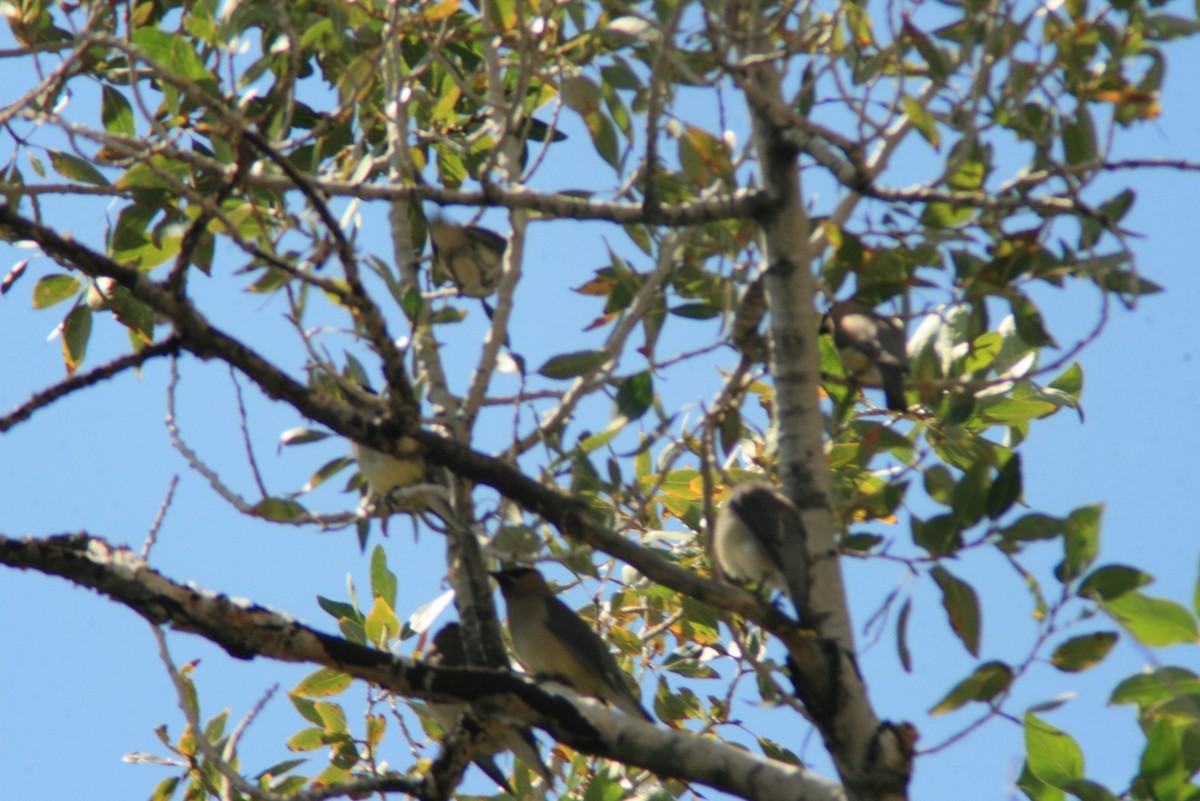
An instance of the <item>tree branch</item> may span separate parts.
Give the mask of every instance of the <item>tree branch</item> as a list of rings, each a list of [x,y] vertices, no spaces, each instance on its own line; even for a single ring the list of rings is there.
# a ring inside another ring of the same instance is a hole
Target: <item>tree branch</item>
[[[41,539],[0,537],[0,563],[57,576],[96,591],[132,609],[152,623],[201,636],[240,659],[265,657],[287,662],[309,663],[336,670],[403,695],[432,700],[456,700],[476,703],[482,712],[537,726],[577,751],[645,768],[661,776],[693,781],[755,801],[839,801],[845,798],[838,785],[795,766],[775,762],[690,733],[659,727],[579,699],[568,691],[559,694],[509,670],[435,667],[319,632],[282,613],[174,582],[151,568],[132,551],[82,533]]]

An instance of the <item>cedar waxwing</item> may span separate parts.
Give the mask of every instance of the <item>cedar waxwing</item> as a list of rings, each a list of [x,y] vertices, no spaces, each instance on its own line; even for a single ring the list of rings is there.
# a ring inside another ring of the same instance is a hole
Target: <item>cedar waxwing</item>
[[[720,575],[733,584],[756,584],[787,594],[798,609],[807,602],[805,597],[806,563],[807,558],[803,524],[798,508],[778,489],[764,482],[752,481],[734,487],[725,499],[718,515],[712,540],[712,559]]]
[[[848,300],[834,305],[822,319],[821,332],[833,335],[835,344],[847,373],[854,381],[867,386],[883,386],[888,410],[904,412],[908,409],[904,394],[904,376],[908,369],[904,326],[899,319],[882,316],[860,301]]]
[[[473,761],[485,774],[511,795],[515,795],[503,773],[496,764],[491,754],[500,750],[509,750],[545,781],[548,786],[553,786],[553,777],[539,755],[536,741],[528,728],[498,724],[488,726],[486,730],[490,738],[491,752],[477,754]],[[460,667],[467,665],[459,624],[451,621],[438,631],[425,657],[425,661],[435,666]],[[470,710],[466,703],[442,703],[428,702],[427,708],[431,716],[446,733],[453,732],[463,714]]]
[[[435,261],[455,285],[460,295],[480,299],[488,297],[497,290],[502,273],[503,259],[508,243],[505,237],[489,229],[477,226],[463,226],[435,217],[429,221],[429,229]]]
[[[630,689],[625,675],[603,641],[592,628],[556,597],[541,574],[533,569],[519,567],[499,571],[492,574],[498,581],[507,606],[509,628],[517,657],[533,675],[563,680],[581,694],[602,700],[629,714],[653,722],[653,718],[641,705]]]
[[[413,437],[401,436],[397,456],[351,441],[351,449],[367,491],[359,510],[369,510],[372,504],[382,513],[385,534],[388,514],[394,511],[419,513],[428,510],[432,511],[448,523],[454,519],[444,498],[437,494],[439,487],[407,496],[399,491],[422,483],[432,483],[421,444]],[[351,405],[361,410],[372,411],[351,391],[347,390],[344,395]],[[370,387],[357,385],[362,394],[376,395]]]

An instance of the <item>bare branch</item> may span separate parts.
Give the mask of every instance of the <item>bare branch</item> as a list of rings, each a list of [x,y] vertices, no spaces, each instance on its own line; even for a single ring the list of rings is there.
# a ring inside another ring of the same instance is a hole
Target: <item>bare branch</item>
[[[166,355],[176,355],[181,347],[179,337],[172,336],[160,342],[146,346],[134,353],[128,354],[87,372],[75,375],[51,387],[36,393],[10,413],[0,418],[0,434],[30,418],[35,412],[78,390],[86,388],[107,380],[128,369],[138,368],[151,359]]]

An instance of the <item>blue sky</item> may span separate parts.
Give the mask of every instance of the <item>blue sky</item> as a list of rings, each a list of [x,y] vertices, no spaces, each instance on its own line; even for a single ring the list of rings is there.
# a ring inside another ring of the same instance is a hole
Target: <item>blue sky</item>
[[[1027,502],[1036,510],[1062,515],[1083,504],[1105,502],[1103,561],[1136,565],[1158,577],[1150,593],[1187,601],[1197,578],[1200,539],[1190,513],[1200,436],[1195,420],[1200,384],[1194,320],[1200,307],[1200,227],[1194,201],[1200,177],[1163,171],[1105,178],[1112,191],[1134,185],[1139,199],[1126,224],[1144,236],[1135,244],[1142,273],[1167,288],[1130,313],[1117,308],[1103,337],[1084,353],[1086,423],[1067,411],[1037,426],[1023,451]],[[172,451],[163,422],[166,372],[162,363],[58,403],[0,439],[5,535],[84,531],[139,547],[175,473],[182,479],[152,556],[157,568],[172,578],[279,608],[329,631],[334,624],[315,604],[317,594],[344,600],[348,573],[366,596],[368,562],[350,532],[324,533],[245,521]],[[0,634],[8,645],[0,653],[0,774],[11,797],[34,799],[86,795],[95,799],[144,798],[167,769],[121,762],[127,752],[164,753],[152,730],[164,722],[177,737],[183,721],[148,627],[141,619],[92,593],[34,573],[0,572]],[[1079,696],[1045,717],[1082,741],[1091,777],[1121,789],[1137,762],[1139,745],[1130,709],[1104,707],[1115,681],[1157,660],[1200,669],[1195,647],[1151,654],[1125,640],[1104,666],[1084,675],[1065,675],[1043,665],[1025,682],[1012,711],[1071,692]],[[861,660],[881,716],[917,723],[924,747],[939,742],[974,718],[975,709],[932,720],[925,712],[974,665],[946,628],[932,585],[916,591],[915,674],[899,671],[891,627]],[[560,290],[583,282],[605,258],[580,259],[580,241],[601,229],[564,221],[534,228],[520,300],[540,312],[517,321],[512,338],[535,366],[547,355],[566,350],[595,309]],[[1022,751],[1018,726],[995,720],[960,744],[917,764],[913,798],[994,801],[1011,797]],[[187,359],[179,413],[185,436],[233,483],[250,491],[227,369]],[[31,275],[0,301],[0,350],[8,379],[0,383],[0,409],[63,377],[58,341],[46,341],[59,316],[30,310]],[[275,682],[285,691],[310,669],[231,659],[194,636],[170,636],[175,661],[201,660],[196,672],[205,717],[228,707],[239,720]],[[1162,118],[1128,136],[1128,152],[1200,161],[1200,111],[1195,84],[1200,44],[1173,45]],[[1029,599],[1013,572],[966,559],[952,568],[984,589],[983,658],[1016,658],[1028,629]],[[278,452],[277,434],[302,422],[296,413],[246,393],[259,456],[276,490],[299,486],[327,458],[346,450],[339,442]],[[404,525],[394,525],[386,545],[393,568],[403,566],[397,612],[404,615],[442,593],[441,549],[427,533],[415,544]],[[303,723],[279,694],[245,738],[243,764],[254,770],[288,757],[281,741]],[[856,621],[864,621],[900,580],[890,565],[849,561],[846,568]],[[1095,292],[1077,288],[1038,295],[1055,332],[1085,331],[1098,306]],[[216,312],[217,320],[250,320],[271,338],[284,310],[278,301],[249,295]],[[819,743],[790,741],[796,724],[784,713],[747,709],[747,719],[821,766]],[[124,348],[123,329],[98,323],[89,365]],[[73,218],[68,227],[92,241],[105,222],[101,216]],[[0,244],[0,271],[28,254]],[[393,732],[394,764],[406,765],[409,755]],[[355,711],[363,694],[357,688],[340,700]],[[1047,571],[1059,555],[1048,549],[1036,559]],[[353,505],[330,488],[324,501]],[[688,386],[666,386],[663,391],[687,396]],[[907,536],[903,519],[888,536]],[[567,600],[581,606],[588,598],[578,592]]]

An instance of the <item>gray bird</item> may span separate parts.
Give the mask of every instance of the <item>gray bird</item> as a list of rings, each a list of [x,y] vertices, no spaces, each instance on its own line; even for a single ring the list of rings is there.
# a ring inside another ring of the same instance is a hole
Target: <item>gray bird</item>
[[[711,543],[712,557],[719,574],[729,582],[742,585],[753,584],[787,594],[798,610],[805,604],[806,560],[804,529],[799,510],[785,495],[772,485],[762,482],[753,481],[741,484],[731,490],[721,506]]]
[[[489,229],[477,226],[463,226],[436,217],[428,221],[435,263],[452,281],[460,295],[482,299],[491,295],[497,290],[502,273],[503,261],[508,242],[505,237]]]
[[[603,641],[594,630],[556,597],[542,575],[534,569],[519,567],[491,573],[497,579],[507,605],[509,628],[517,657],[533,675],[563,680],[580,693],[609,703],[627,714],[654,721],[630,689],[625,675]]]
[[[509,750],[545,781],[548,786],[553,786],[553,776],[539,755],[537,743],[530,730],[524,727],[497,724],[488,726],[486,730],[489,737],[489,751],[475,755],[473,762],[494,782],[511,795],[515,795],[505,776],[496,763],[492,755],[495,751]],[[452,621],[437,632],[424,660],[435,666],[452,667],[462,667],[467,665],[459,624]],[[456,702],[444,703],[429,702],[426,709],[444,732],[453,732],[462,716],[469,711],[469,704]]]
[[[905,332],[901,321],[897,318],[885,317],[858,300],[848,300],[832,306],[822,319],[821,332],[832,335],[840,357],[848,375],[860,385],[883,388],[888,409],[895,411],[906,411],[908,406],[904,396],[904,382],[908,367]]]

